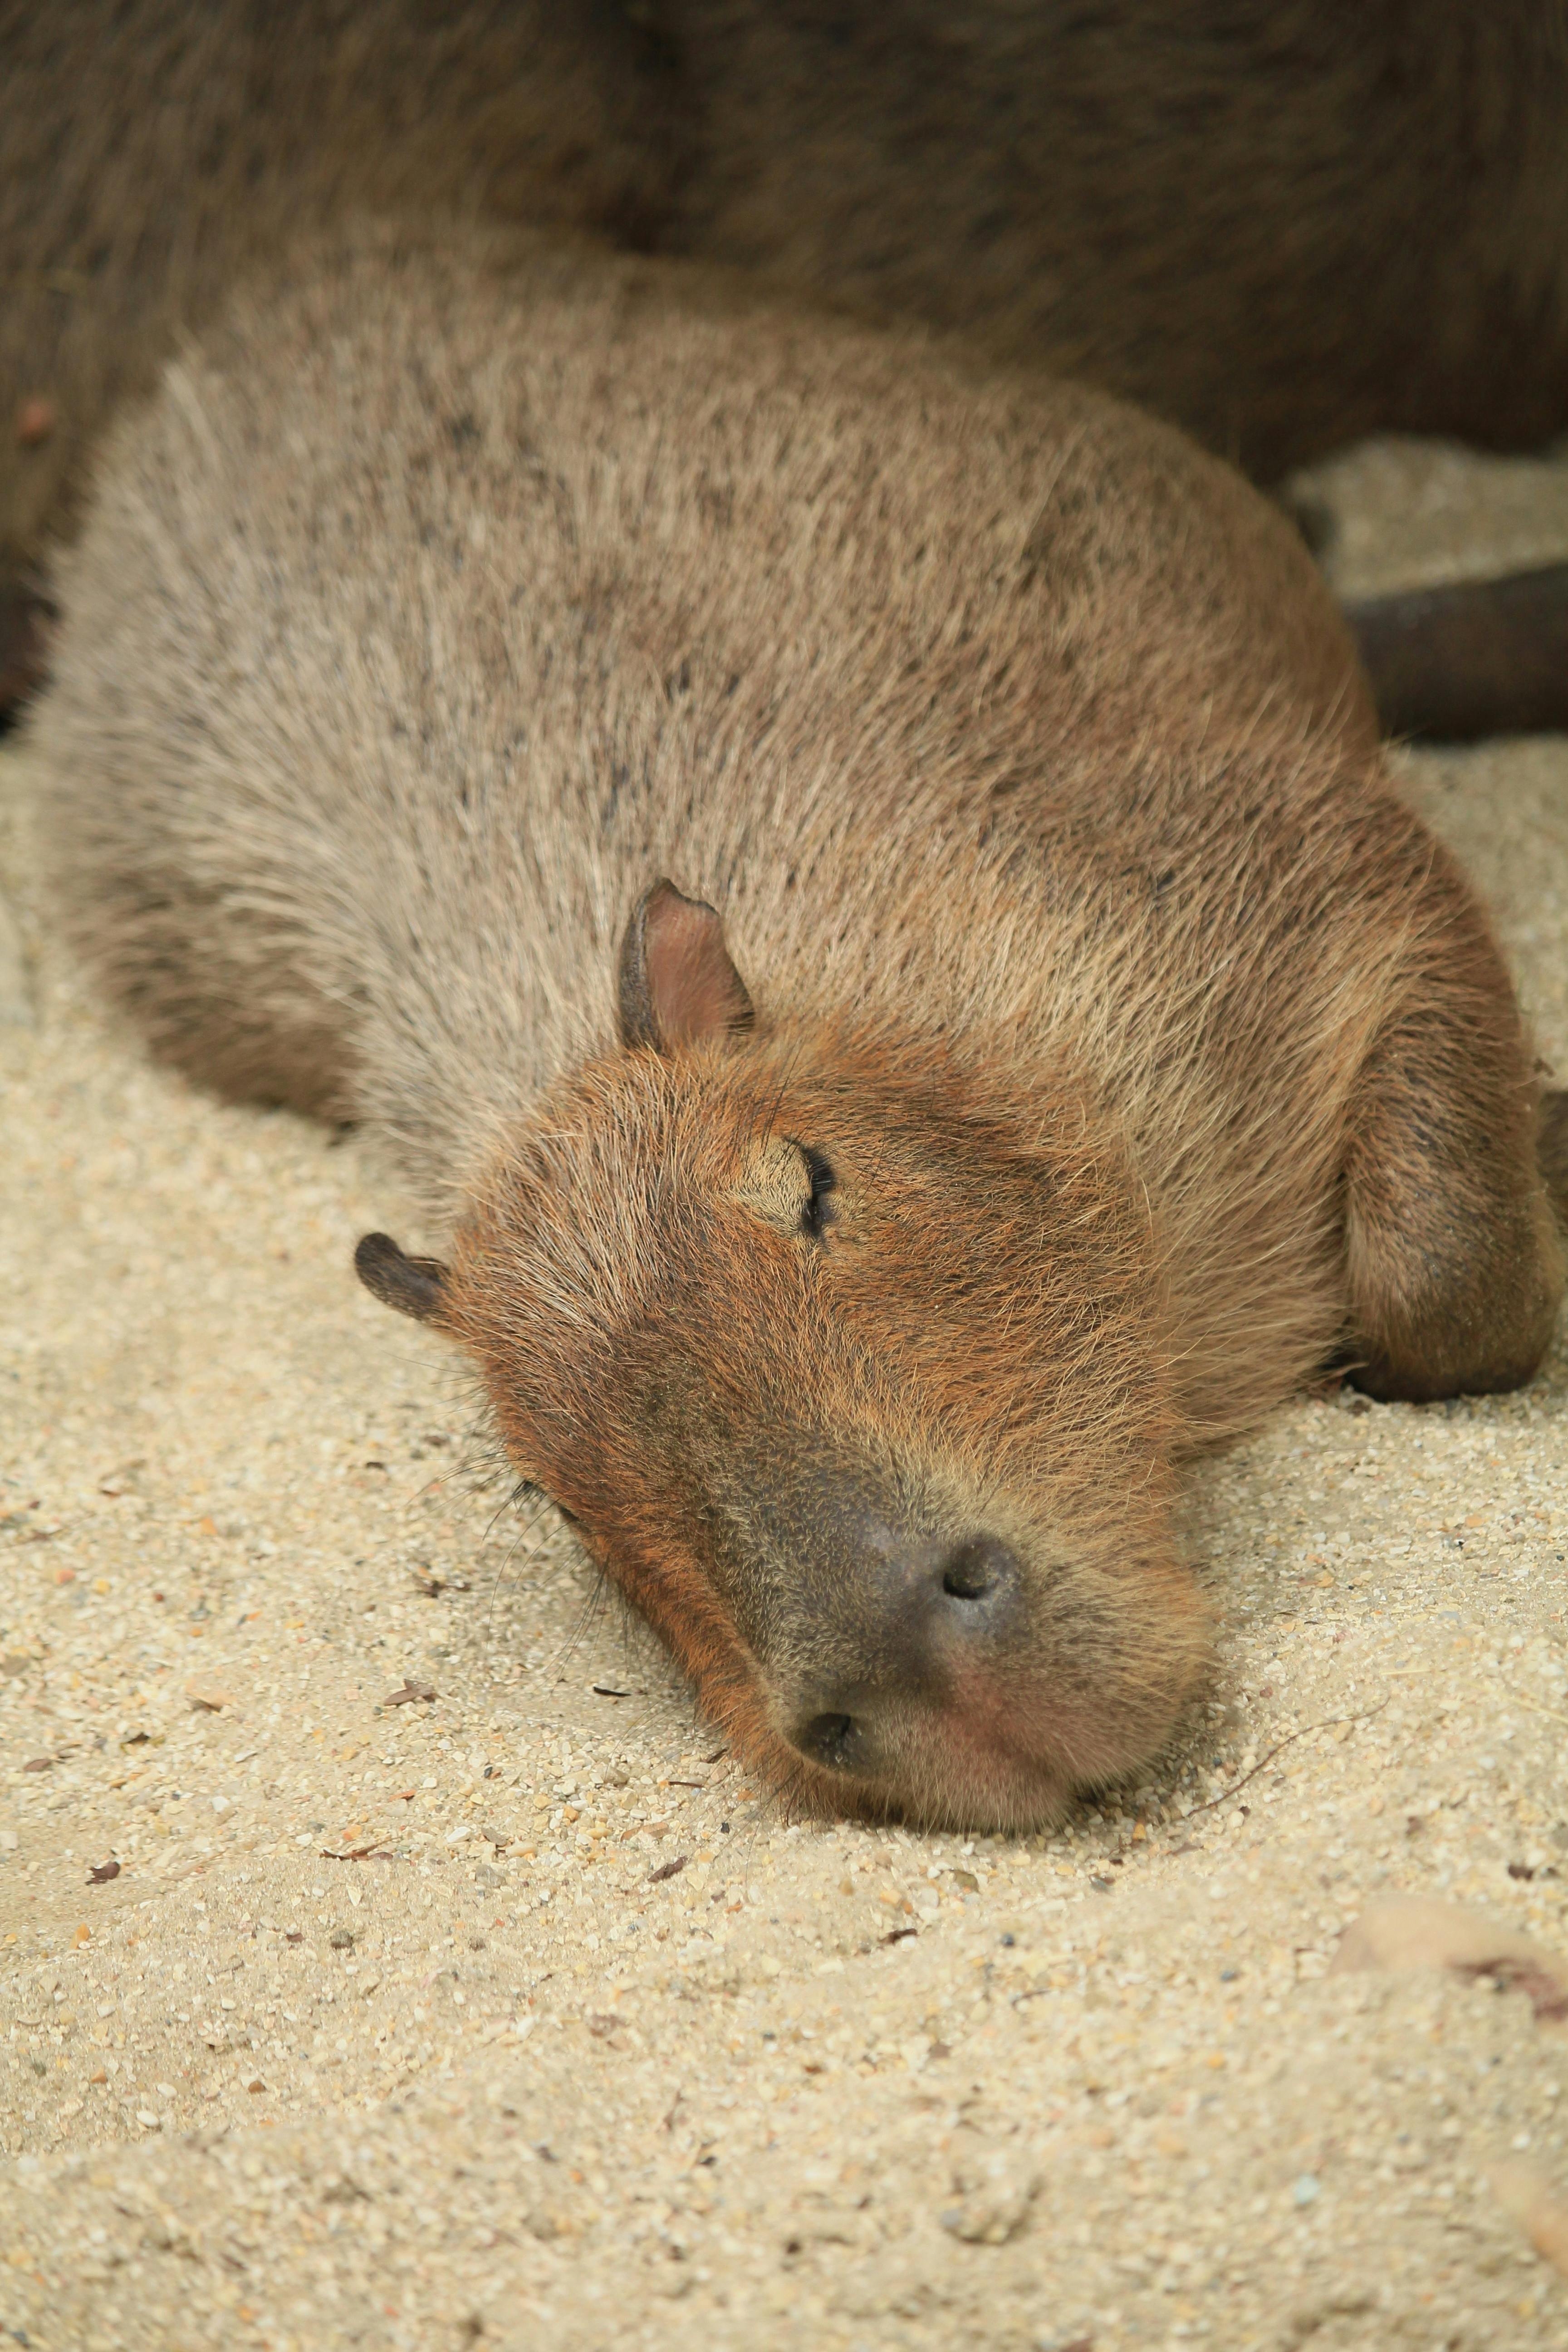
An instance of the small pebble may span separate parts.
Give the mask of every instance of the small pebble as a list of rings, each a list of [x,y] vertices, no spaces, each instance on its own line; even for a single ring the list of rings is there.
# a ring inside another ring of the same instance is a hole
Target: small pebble
[[[1491,2186],[1504,2210],[1524,2230],[1536,2253],[1568,2279],[1568,2200],[1535,2166],[1511,2161],[1496,2168],[1490,2177]]]

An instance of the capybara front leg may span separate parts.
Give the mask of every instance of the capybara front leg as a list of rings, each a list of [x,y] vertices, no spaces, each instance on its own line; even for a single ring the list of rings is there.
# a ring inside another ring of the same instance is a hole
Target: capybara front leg
[[[1413,1401],[1512,1389],[1532,1377],[1549,1343],[1563,1282],[1563,1247],[1537,1160],[1537,1093],[1501,967],[1501,991],[1456,990],[1456,1000],[1404,1021],[1386,1036],[1362,1076],[1347,1156],[1345,1219],[1352,1380],[1373,1397]]]

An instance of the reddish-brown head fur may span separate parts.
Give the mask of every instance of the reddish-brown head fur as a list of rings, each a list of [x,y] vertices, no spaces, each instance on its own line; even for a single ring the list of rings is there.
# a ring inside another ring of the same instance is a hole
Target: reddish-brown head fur
[[[1022,1103],[958,1073],[938,1041],[880,1027],[755,1025],[712,916],[665,889],[634,916],[621,997],[641,1006],[628,1050],[591,1063],[557,1087],[507,1138],[458,1237],[439,1319],[478,1358],[510,1456],[577,1521],[588,1548],[672,1648],[710,1715],[774,1783],[839,1808],[1010,1827],[1052,1816],[1073,1787],[1118,1776],[1158,1748],[1192,1686],[1205,1651],[1204,1612],[1172,1540],[1171,1412],[1157,1259],[1120,1150],[1079,1094]]]

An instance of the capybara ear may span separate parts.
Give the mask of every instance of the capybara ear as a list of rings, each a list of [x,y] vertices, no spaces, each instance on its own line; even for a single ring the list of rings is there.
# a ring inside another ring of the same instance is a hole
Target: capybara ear
[[[664,1054],[678,1046],[751,1026],[754,1017],[751,998],[726,949],[721,918],[711,905],[684,897],[668,879],[660,879],[644,895],[632,914],[623,942],[618,971],[618,1011],[622,1043],[629,1049],[644,1045]]]
[[[374,1233],[363,1236],[355,1247],[354,1265],[358,1278],[379,1300],[401,1313],[423,1321],[438,1319],[445,1303],[446,1267],[437,1259],[409,1256],[385,1234]]]

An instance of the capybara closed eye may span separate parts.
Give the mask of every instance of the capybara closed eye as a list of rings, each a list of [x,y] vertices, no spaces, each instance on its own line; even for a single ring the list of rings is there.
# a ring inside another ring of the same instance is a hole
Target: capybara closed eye
[[[798,1802],[977,1826],[1047,1822],[1074,1791],[1147,1767],[1203,1680],[1211,1631],[1176,1526],[1184,1464],[1249,1428],[1331,1359],[1383,1396],[1426,1396],[1528,1379],[1551,1334],[1563,1260],[1536,1159],[1538,1092],[1506,973],[1474,895],[1390,785],[1351,643],[1294,531],[1227,467],[1131,409],[1043,378],[980,378],[925,346],[756,306],[721,280],[543,243],[507,261],[367,229],[247,296],[113,439],[79,547],[60,563],[58,673],[35,722],[55,871],[81,950],[163,1056],[226,1090],[361,1119],[395,1147],[448,1239],[439,1264],[371,1236],[359,1263],[376,1296],[451,1338],[479,1370],[510,1459],[551,1495],[692,1676],[703,1709]]]

